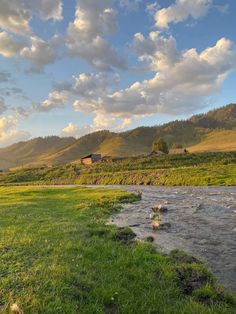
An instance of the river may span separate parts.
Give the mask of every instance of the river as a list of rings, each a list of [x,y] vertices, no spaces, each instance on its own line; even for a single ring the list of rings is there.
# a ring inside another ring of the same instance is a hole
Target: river
[[[229,290],[236,292],[236,187],[164,187],[142,186],[109,186],[109,187],[122,189],[131,192],[142,191],[142,200],[136,203],[124,205],[123,209],[120,213],[114,214],[109,221],[121,227],[126,226],[130,226],[136,234],[138,239],[142,239],[151,235],[154,239],[154,243],[159,250],[163,252],[168,252],[173,249],[177,248],[183,250],[205,262],[221,283]],[[168,209],[168,212],[161,215],[162,223],[168,222],[172,226],[167,230],[161,230],[153,231],[150,218],[151,208],[159,204],[165,205]]]

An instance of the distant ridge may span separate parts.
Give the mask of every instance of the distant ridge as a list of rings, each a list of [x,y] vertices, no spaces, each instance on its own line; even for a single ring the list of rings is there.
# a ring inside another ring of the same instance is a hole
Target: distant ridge
[[[163,137],[169,144],[178,143],[190,148],[191,151],[217,151],[236,150],[236,104],[230,104],[226,106],[209,112],[205,114],[196,115],[185,121],[174,121],[160,126],[146,127],[141,127],[121,133],[116,133],[108,131],[99,131],[84,136],[78,139],[71,138],[62,138],[55,136],[43,138],[37,138],[26,142],[22,142],[0,149],[0,169],[31,165],[50,165],[63,164],[77,160],[83,156],[93,152],[98,152],[104,155],[119,156],[131,156],[143,154],[150,152],[152,142],[159,137]]]
[[[20,142],[12,145],[5,148],[0,149],[0,169],[6,169],[4,168],[23,166],[34,162],[38,160],[42,160],[46,155],[54,153],[61,149],[66,147],[66,146],[70,145],[77,140],[72,137],[62,138],[55,136],[51,136],[43,138],[41,137],[24,142]]]

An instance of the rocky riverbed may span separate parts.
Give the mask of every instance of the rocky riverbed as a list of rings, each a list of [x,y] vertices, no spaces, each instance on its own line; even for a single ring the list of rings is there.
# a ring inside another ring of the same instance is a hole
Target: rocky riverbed
[[[142,193],[142,199],[140,202],[125,205],[121,212],[112,216],[110,222],[122,227],[126,226],[130,226],[136,234],[138,238],[142,239],[151,236],[154,238],[154,243],[160,251],[167,252],[176,248],[183,250],[205,262],[211,269],[222,284],[229,290],[236,292],[236,187],[164,187],[138,186],[111,186],[115,188],[121,188],[131,192]],[[155,231],[152,230],[150,215],[152,211],[151,208],[160,204],[168,208],[166,213],[161,214],[161,222],[171,227]]]

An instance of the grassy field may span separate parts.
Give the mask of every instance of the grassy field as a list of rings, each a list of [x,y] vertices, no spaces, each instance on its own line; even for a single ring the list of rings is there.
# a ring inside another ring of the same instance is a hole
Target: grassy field
[[[0,245],[1,251],[0,262],[0,312],[5,314],[10,312],[9,307],[15,303],[27,314],[47,313],[68,314],[77,313],[146,314],[150,313],[171,314],[179,313],[184,314],[232,314],[236,312],[235,301],[231,294],[227,294],[217,284],[212,276],[201,263],[177,251],[168,256],[157,253],[149,242],[133,242],[133,233],[128,229],[118,229],[114,226],[107,226],[105,222],[112,212],[119,210],[120,206],[118,203],[137,200],[137,197],[118,190],[76,188],[2,187],[0,191]]]
[[[109,162],[100,162],[88,167],[78,164],[69,164],[65,166],[52,167],[48,168],[22,169],[5,174],[0,175],[0,185],[25,184],[25,185],[40,184],[112,184],[163,185],[174,186],[178,185],[193,186],[200,185],[204,186],[213,185],[236,185],[236,152],[219,152],[217,153],[197,153],[182,155],[169,155],[157,157],[138,157],[118,159],[114,159]]]

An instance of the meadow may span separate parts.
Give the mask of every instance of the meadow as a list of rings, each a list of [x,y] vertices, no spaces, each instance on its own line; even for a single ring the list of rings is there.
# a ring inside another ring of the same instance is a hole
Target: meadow
[[[123,202],[133,202],[139,200],[137,196],[117,190],[103,189],[89,189],[81,187],[0,187],[0,194],[0,312],[5,314],[10,313],[10,306],[15,303],[25,314],[50,313],[66,314],[83,313],[89,314],[94,313],[149,314],[153,313],[168,314],[233,314],[236,310],[236,305],[234,297],[217,284],[211,273],[207,270],[201,262],[179,251],[174,251],[169,255],[164,255],[157,252],[147,238],[145,241],[134,241],[135,234],[129,229],[120,229],[111,225],[106,225],[106,221],[112,213],[119,210]]]
[[[63,184],[115,184],[152,185],[181,186],[202,186],[219,185],[229,186],[236,185],[236,152],[220,152],[216,153],[194,153],[183,155],[145,156],[126,158],[114,158],[106,162],[99,162],[89,166],[85,166],[78,163],[74,163],[60,166],[22,169],[20,169],[4,174],[0,175],[0,185],[14,185]]]

